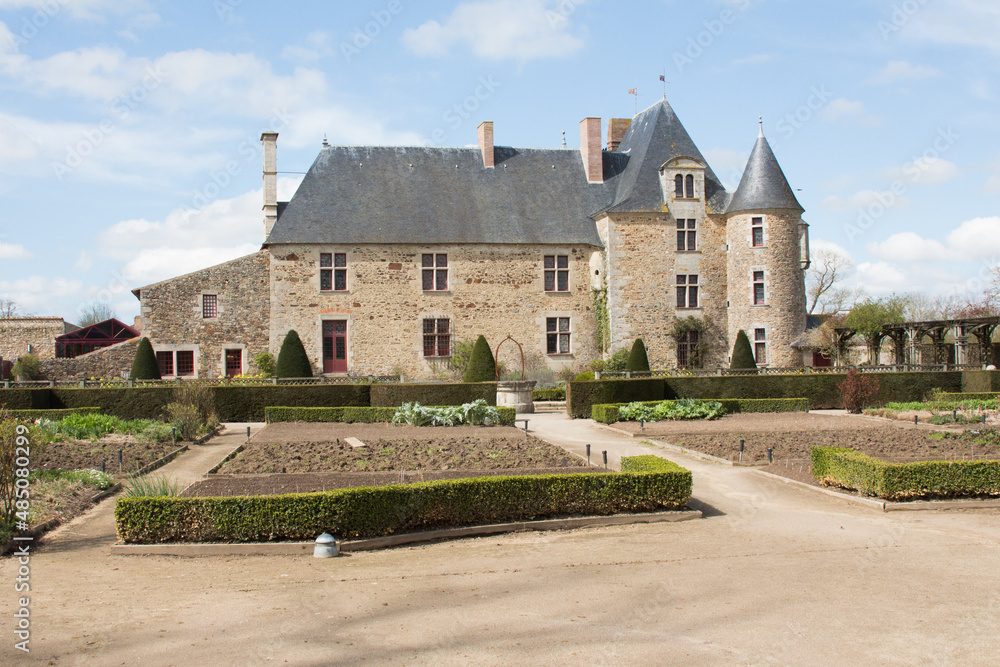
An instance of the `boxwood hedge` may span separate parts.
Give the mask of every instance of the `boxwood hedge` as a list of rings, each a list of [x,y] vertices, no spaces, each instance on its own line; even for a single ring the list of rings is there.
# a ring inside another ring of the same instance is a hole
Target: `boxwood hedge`
[[[282,407],[268,407],[265,411],[265,419],[268,423],[281,422],[331,422],[370,423],[391,422],[398,408],[392,407],[340,407],[318,408]],[[499,407],[500,425],[512,425],[516,416],[516,409],[508,407]]]
[[[325,531],[342,538],[370,538],[405,532],[468,525],[503,523],[566,515],[599,515],[679,509],[689,501],[692,485],[691,472],[669,462],[630,461],[625,457],[621,464],[633,472],[532,475],[457,479],[388,486],[347,488],[318,493],[216,498],[145,497],[118,499],[115,511],[118,538],[126,543],[199,542],[257,542],[312,539]]]
[[[905,463],[886,462],[849,449],[826,447],[813,447],[812,455],[813,476],[824,483],[854,489],[867,496],[874,496],[889,500],[909,500],[927,498],[940,498],[1000,496],[1000,461],[932,461]]]
[[[532,391],[534,401],[561,401],[565,400],[565,389],[559,388],[553,389],[536,389]]]
[[[787,399],[713,399],[722,404],[727,413],[751,413],[809,411],[809,403],[807,399],[797,398]],[[602,423],[611,424],[620,421],[619,409],[624,403],[600,404],[592,406],[592,420]],[[643,404],[653,406],[657,405],[661,401],[644,401]]]
[[[11,410],[7,411],[15,418],[35,420],[38,419],[45,419],[55,421],[60,420],[73,414],[85,414],[100,413],[102,408],[96,407],[81,407],[83,408],[65,409],[17,410]]]
[[[417,402],[422,405],[445,406],[454,406],[472,402],[480,398],[486,400],[487,404],[495,406],[497,387],[496,382],[480,382],[478,383],[424,383],[378,384],[371,385],[370,405],[374,407],[398,407],[405,403]]]
[[[221,422],[255,422],[264,421],[266,407],[273,406],[313,407],[344,406],[369,406],[371,385],[363,384],[320,384],[316,385],[229,386],[220,386],[212,387],[216,416]]]

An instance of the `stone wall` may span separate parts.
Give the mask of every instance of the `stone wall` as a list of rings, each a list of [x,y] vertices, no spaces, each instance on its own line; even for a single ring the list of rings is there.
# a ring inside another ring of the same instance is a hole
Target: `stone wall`
[[[725,262],[725,223],[717,217],[706,215],[703,201],[699,210],[678,211],[678,217],[697,220],[697,249],[693,251],[677,251],[676,220],[671,213],[613,214],[598,221],[598,229],[607,248],[606,279],[611,327],[611,350],[631,346],[635,338],[642,337],[652,367],[663,369],[677,367],[677,343],[668,334],[677,318],[685,319],[690,316],[710,322],[713,326],[708,338],[709,348],[701,364],[707,368],[724,363],[728,342],[725,338],[727,288]],[[677,309],[676,278],[678,274],[699,276],[699,307]],[[697,207],[696,202],[687,205]]]
[[[51,359],[55,357],[55,338],[76,328],[59,317],[17,317],[15,318],[0,318],[0,357],[15,362],[19,356],[30,353],[37,355],[41,359]]]
[[[287,245],[272,247],[271,282],[270,350],[276,354],[288,330],[297,330],[317,374],[322,372],[322,328],[324,319],[347,321],[348,373],[355,375],[403,374],[412,379],[433,379],[448,374],[447,360],[423,357],[423,319],[449,319],[453,346],[455,341],[471,341],[484,334],[493,349],[509,335],[523,346],[526,368],[587,370],[589,360],[599,357],[589,266],[598,249],[590,246],[495,246],[475,245],[431,246],[391,245],[327,246]],[[347,291],[320,291],[319,253],[347,253]],[[425,253],[448,254],[449,290],[423,291],[421,281],[421,256]],[[546,254],[569,256],[569,292],[545,292],[542,260]],[[570,317],[570,353],[549,355],[546,348],[546,318]],[[515,345],[506,344],[499,359],[510,370],[519,369],[521,361]]]
[[[728,224],[728,279],[730,291],[729,338],[734,341],[739,329],[745,330],[753,346],[755,342],[755,329],[762,328],[766,331],[767,365],[777,367],[797,367],[802,365],[801,352],[789,346],[806,330],[806,302],[803,270],[800,261],[799,213],[785,210],[766,210],[732,215]],[[753,275],[754,271],[763,271],[765,279],[765,305],[753,304]],[[764,225],[764,246],[752,247],[751,222],[753,217],[762,217]]]
[[[267,251],[261,251],[222,264],[141,288],[140,294],[143,335],[149,338],[155,351],[175,352],[188,349],[194,353],[196,378],[214,378],[225,376],[225,350],[240,349],[244,373],[257,373],[252,357],[268,350],[269,284],[269,261]],[[215,295],[217,302],[217,318],[203,318],[203,300],[206,295]]]
[[[121,343],[72,358],[57,358],[42,361],[40,371],[41,379],[58,380],[123,379],[128,378],[140,338],[136,338]]]

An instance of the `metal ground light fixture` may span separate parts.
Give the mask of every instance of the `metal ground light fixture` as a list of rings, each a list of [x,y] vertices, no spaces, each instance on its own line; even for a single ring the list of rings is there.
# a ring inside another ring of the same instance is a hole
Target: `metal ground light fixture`
[[[335,537],[328,533],[324,533],[316,538],[313,554],[315,558],[330,558],[339,556],[338,544]]]

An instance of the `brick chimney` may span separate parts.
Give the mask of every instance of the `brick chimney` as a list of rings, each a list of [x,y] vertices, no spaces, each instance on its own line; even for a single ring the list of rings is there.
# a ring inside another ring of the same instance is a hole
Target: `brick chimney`
[[[485,168],[495,168],[494,153],[494,148],[493,121],[484,121],[479,125],[477,133],[478,135],[478,144],[482,155],[483,163]]]
[[[588,183],[603,183],[603,164],[601,127],[601,119],[596,117],[588,117],[580,122],[580,150]]]
[[[276,145],[278,136],[278,132],[264,132],[261,136],[263,147],[263,200],[264,222],[264,241],[268,237],[277,219],[277,179],[276,156]]]
[[[630,124],[631,119],[609,118],[608,133],[608,143],[607,147],[608,151],[617,151],[621,143]]]

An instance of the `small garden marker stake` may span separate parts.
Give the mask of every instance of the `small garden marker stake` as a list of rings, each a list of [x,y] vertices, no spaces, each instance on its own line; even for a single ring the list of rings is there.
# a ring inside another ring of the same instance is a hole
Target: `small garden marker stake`
[[[586,447],[586,451],[588,463],[588,465],[590,464],[591,452],[591,445],[587,443]]]
[[[251,428],[249,425],[247,428],[247,441],[249,444],[251,433]]]
[[[119,471],[120,473],[122,471],[123,457],[123,452],[120,448],[118,451],[118,455]]]
[[[607,469],[608,462],[607,451],[605,450],[603,451],[602,451],[604,467]]]
[[[769,463],[773,463],[773,448],[768,447],[767,450],[768,461]]]
[[[739,446],[739,459],[740,463],[742,461],[742,457],[745,447],[745,440],[741,438]]]
[[[914,417],[914,424],[917,425],[918,423],[918,419],[919,419],[918,415],[915,414]]]
[[[106,472],[106,459],[102,459],[101,470],[102,474]]]

